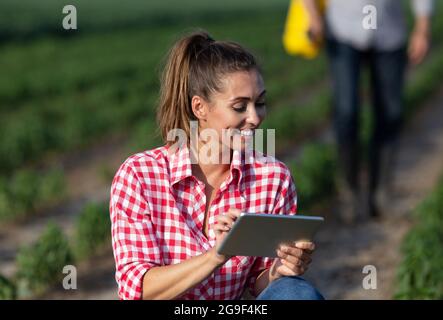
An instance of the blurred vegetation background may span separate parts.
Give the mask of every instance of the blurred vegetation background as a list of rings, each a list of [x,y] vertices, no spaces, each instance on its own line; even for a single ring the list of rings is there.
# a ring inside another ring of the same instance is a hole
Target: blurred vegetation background
[[[109,241],[109,223],[106,200],[98,196],[109,187],[118,163],[131,154],[160,145],[161,141],[156,134],[155,109],[159,86],[158,77],[165,54],[177,38],[195,28],[205,28],[214,38],[236,41],[251,49],[262,61],[268,96],[268,117],[262,127],[276,129],[278,155],[296,144],[306,144],[306,152],[290,165],[299,182],[300,205],[306,208],[333,194],[335,158],[331,147],[307,143],[309,138],[329,122],[329,88],[327,80],[327,64],[324,55],[311,61],[288,56],[283,50],[281,39],[289,1],[285,0],[225,0],[221,2],[202,0],[177,1],[131,0],[124,3],[116,0],[75,0],[65,3],[59,0],[1,0],[0,5],[0,232],[17,229],[37,217],[48,215],[48,222],[52,217],[51,211],[63,216],[63,210],[54,212],[54,208],[67,208],[78,200],[82,204],[67,228],[70,245],[56,225],[50,223],[37,241],[17,243],[17,264],[15,255],[0,255],[0,278],[0,299],[29,296],[52,283],[54,272],[51,268],[73,261],[81,261],[94,254]],[[408,84],[407,105],[411,113],[440,86],[443,72],[442,19],[435,18],[433,29],[433,50],[425,64],[416,69]],[[97,162],[92,173],[84,174],[94,187],[92,192],[74,177],[71,169],[82,170],[81,162],[90,157]],[[69,4],[77,8],[77,30],[64,30],[62,8]],[[369,113],[365,111],[362,137],[367,139],[371,121]],[[111,153],[104,158],[90,155],[103,153],[102,145],[111,145]],[[441,17],[442,5],[438,1],[436,17]],[[105,162],[107,158],[118,159],[114,162]]]

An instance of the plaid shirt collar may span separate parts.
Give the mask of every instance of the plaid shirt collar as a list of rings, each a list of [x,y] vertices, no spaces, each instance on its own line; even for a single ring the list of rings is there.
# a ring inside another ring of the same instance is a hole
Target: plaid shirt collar
[[[192,168],[191,163],[190,150],[186,144],[179,148],[170,154],[168,153],[169,161],[169,171],[171,175],[171,186],[187,178],[192,176]],[[233,150],[233,152],[230,167],[230,176],[228,182],[229,185],[233,180],[237,187],[239,186],[242,179],[242,173],[244,169],[245,165],[245,153],[237,150]],[[248,164],[258,160],[259,157],[254,157],[251,153]],[[168,145],[166,148],[168,152],[170,151]]]

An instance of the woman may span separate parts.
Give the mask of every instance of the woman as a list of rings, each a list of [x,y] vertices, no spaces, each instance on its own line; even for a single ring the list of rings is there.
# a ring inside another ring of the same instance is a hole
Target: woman
[[[120,299],[239,299],[247,288],[252,295],[261,299],[318,299],[322,296],[301,277],[308,267],[314,247],[314,243],[299,243],[278,249],[279,259],[217,255],[217,248],[241,211],[280,214],[296,214],[295,188],[289,171],[284,164],[263,155],[245,163],[245,152],[247,143],[264,118],[266,112],[264,83],[255,58],[237,43],[214,41],[206,32],[197,32],[179,40],[171,50],[162,76],[158,120],[166,145],[131,156],[122,164],[112,182],[110,207],[113,245]],[[192,122],[198,125],[198,140],[191,140]],[[178,133],[185,133],[185,144],[174,140]],[[225,154],[228,149],[228,161],[221,161],[220,156]]]

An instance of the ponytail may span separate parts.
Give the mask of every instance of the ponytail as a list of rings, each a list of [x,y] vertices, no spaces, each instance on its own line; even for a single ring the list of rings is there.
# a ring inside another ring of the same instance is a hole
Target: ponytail
[[[222,77],[228,73],[239,71],[247,71],[259,68],[253,55],[237,43],[225,41],[216,41],[206,32],[200,30],[180,39],[171,49],[168,54],[168,58],[161,77],[160,96],[157,115],[161,136],[166,143],[173,143],[167,140],[167,135],[170,130],[177,129],[183,129],[189,138],[190,132],[190,120],[196,120],[191,107],[191,98],[196,94],[209,101],[213,92],[219,92],[222,88]]]

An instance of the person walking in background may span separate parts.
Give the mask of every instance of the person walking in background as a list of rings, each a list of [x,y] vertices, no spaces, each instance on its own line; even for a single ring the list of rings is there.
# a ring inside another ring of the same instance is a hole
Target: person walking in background
[[[310,33],[315,42],[325,38],[332,79],[334,128],[338,148],[340,175],[340,190],[342,203],[341,214],[345,221],[352,222],[357,216],[360,205],[360,193],[361,187],[359,181],[360,162],[359,155],[359,111],[360,103],[359,88],[361,68],[364,63],[369,67],[374,119],[374,127],[371,137],[369,155],[369,187],[364,206],[372,217],[378,216],[384,211],[392,177],[395,149],[402,123],[404,106],[403,101],[405,71],[408,64],[416,65],[422,62],[428,51],[430,38],[430,17],[433,7],[433,0],[411,0],[415,18],[415,23],[408,42],[405,14],[402,0],[328,0],[324,19],[314,0],[303,0],[310,17]],[[375,8],[375,14],[371,28],[366,28],[363,22],[370,10]]]

